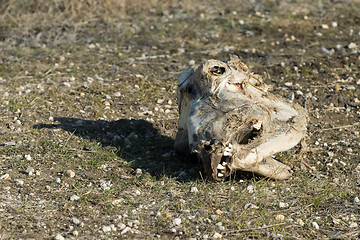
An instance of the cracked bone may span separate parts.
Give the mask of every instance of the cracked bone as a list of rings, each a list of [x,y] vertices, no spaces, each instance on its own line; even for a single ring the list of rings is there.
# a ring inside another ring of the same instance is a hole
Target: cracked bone
[[[268,92],[268,86],[257,76],[250,72],[247,66],[239,60],[237,56],[232,55],[227,63],[216,60],[209,60],[198,66],[189,67],[181,75],[178,80],[179,98],[179,113],[178,130],[175,141],[175,149],[178,153],[187,154],[196,154],[203,164],[206,173],[216,180],[221,180],[238,170],[251,172],[274,179],[285,179],[290,177],[292,173],[291,168],[271,157],[275,154],[287,150],[295,146],[305,135],[308,118],[305,109],[297,104],[289,103],[285,100]],[[218,168],[219,164],[228,167],[225,169]]]

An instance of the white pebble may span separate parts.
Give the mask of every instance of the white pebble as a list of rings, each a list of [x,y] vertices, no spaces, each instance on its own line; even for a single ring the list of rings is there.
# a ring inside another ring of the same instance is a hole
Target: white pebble
[[[283,221],[285,218],[285,216],[281,214],[279,214],[275,216],[275,219],[279,221]]]
[[[141,192],[138,190],[136,190],[134,191],[135,195],[141,195]]]
[[[355,222],[349,222],[349,227],[352,228],[357,228],[358,226],[359,225]]]
[[[33,175],[34,171],[35,171],[34,168],[30,167],[28,167],[25,171],[29,176]]]
[[[78,236],[79,235],[78,230],[77,232],[76,230],[72,232],[73,237],[74,236]]]
[[[157,103],[160,104],[164,103],[165,100],[163,99],[159,99],[158,98]]]
[[[189,63],[189,65],[195,65],[195,60],[190,60]]]
[[[23,185],[24,183],[24,181],[20,179],[16,179],[18,180],[15,180],[17,185]]]
[[[1,176],[0,175],[0,180],[7,179],[9,179],[10,175],[9,174],[5,174]]]
[[[213,239],[221,239],[222,237],[223,236],[219,233],[215,232],[213,236]]]
[[[248,204],[245,204],[244,209],[259,209],[259,207],[254,204],[250,203],[246,203]]]
[[[355,203],[359,203],[360,201],[359,197],[354,197],[353,202]]]
[[[118,225],[117,223],[117,227],[120,229],[118,230],[122,230],[126,228],[126,225],[124,223],[120,223]]]
[[[61,234],[57,234],[54,238],[56,240],[65,240],[65,239]]]
[[[62,82],[63,86],[67,87],[71,87],[71,84],[67,82],[63,82],[63,84]]]
[[[71,178],[75,177],[75,172],[71,170],[67,170],[66,173],[67,176]]]
[[[80,197],[79,196],[74,194],[74,196],[73,194],[70,198],[71,201],[75,201],[80,199]]]
[[[61,178],[60,177],[56,177],[54,180],[55,183],[61,183]]]
[[[304,221],[301,219],[297,219],[296,222],[298,225],[303,226],[305,225]]]
[[[79,225],[81,222],[78,218],[74,217],[73,216],[72,221],[73,223],[77,225]]]
[[[357,48],[357,44],[352,42],[352,44],[351,42],[348,46],[349,49],[353,49]]]
[[[102,229],[102,231],[106,233],[107,232],[111,232],[112,230],[110,226],[103,226]]]
[[[32,159],[31,155],[28,154],[24,156],[25,160],[29,160],[28,161],[32,160]]]
[[[196,188],[198,187],[191,187],[191,188],[190,192],[193,193],[197,193],[200,191]]]
[[[126,228],[122,230],[120,234],[123,235],[130,231],[132,229],[129,227],[124,227]]]
[[[175,218],[173,221],[174,225],[180,225],[182,221],[181,218]]]
[[[331,25],[333,26],[331,27],[337,27],[338,25],[338,23],[334,21],[334,23],[333,21]]]
[[[254,191],[254,186],[253,185],[249,185],[247,188],[248,193],[253,193]]]
[[[318,223],[314,222],[312,222],[311,221],[310,226],[316,229],[317,231],[319,228],[319,227]]]
[[[321,25],[322,29],[329,29],[329,26],[327,24],[323,24]]]
[[[279,203],[279,207],[281,208],[285,208],[289,207],[289,204],[288,203],[280,202]]]

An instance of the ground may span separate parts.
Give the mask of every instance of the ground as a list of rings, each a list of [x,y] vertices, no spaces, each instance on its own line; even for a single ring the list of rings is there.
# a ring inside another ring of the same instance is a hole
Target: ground
[[[170,1],[74,1],[64,0],[55,2],[36,0],[25,2],[8,0],[1,3],[0,43],[0,239],[204,239],[208,238],[239,239],[358,239],[360,235],[360,162],[359,158],[360,74],[360,5],[358,1],[316,1],[294,0],[266,1],[184,1],[179,3]],[[273,87],[272,92],[306,107],[310,118],[306,142],[308,148],[305,152],[298,147],[277,155],[277,159],[291,166],[294,171],[293,178],[283,181],[276,181],[249,175],[239,174],[228,181],[214,182],[207,180],[196,161],[175,155],[173,147],[178,115],[176,89],[178,75],[189,66],[210,59],[227,60],[230,54],[236,54],[269,84]]]

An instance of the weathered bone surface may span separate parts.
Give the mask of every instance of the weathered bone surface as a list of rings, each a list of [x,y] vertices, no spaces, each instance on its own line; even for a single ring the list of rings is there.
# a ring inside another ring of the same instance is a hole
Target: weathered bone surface
[[[292,174],[290,167],[272,158],[273,154],[293,148],[304,136],[306,132],[306,126],[308,119],[306,111],[300,105],[288,103],[283,99],[267,92],[268,86],[257,76],[251,73],[246,65],[240,61],[237,56],[232,55],[228,62],[210,60],[198,66],[187,68],[179,78],[179,115],[178,130],[175,141],[175,149],[178,153],[187,154],[195,154],[201,159],[206,173],[216,180],[224,179],[237,170],[248,171],[274,179],[288,179]]]

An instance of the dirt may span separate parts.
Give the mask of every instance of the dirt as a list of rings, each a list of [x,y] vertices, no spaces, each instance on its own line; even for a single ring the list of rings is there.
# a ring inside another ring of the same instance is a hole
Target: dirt
[[[359,239],[360,209],[360,188],[359,132],[360,100],[360,22],[358,1],[283,1],[254,1],[235,3],[185,1],[181,4],[153,1],[141,7],[141,3],[117,13],[117,9],[102,11],[83,6],[84,13],[59,6],[52,12],[45,7],[37,8],[41,1],[34,1],[17,9],[14,1],[6,1],[1,9],[0,42],[0,239],[62,239],[204,239],[208,238],[245,239]],[[177,78],[184,69],[193,64],[199,64],[208,59],[227,60],[230,54],[236,54],[271,86],[273,93],[298,103],[307,109],[310,119],[306,138],[307,150],[301,152],[299,147],[276,155],[276,159],[290,165],[294,172],[293,178],[283,181],[275,181],[242,173],[227,181],[217,182],[208,181],[196,159],[187,159],[175,154],[173,148],[178,116],[176,89]],[[68,170],[74,171],[75,176],[69,175]]]

